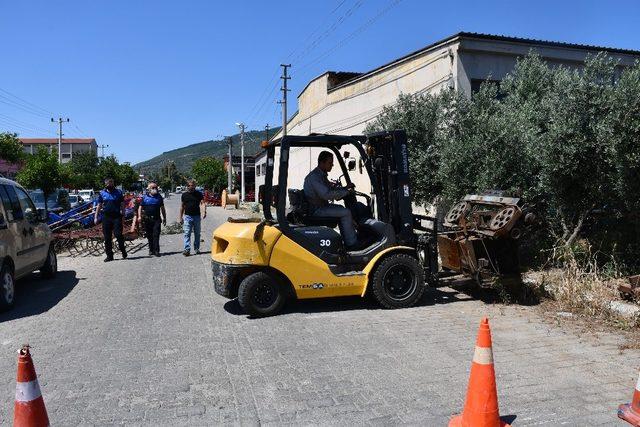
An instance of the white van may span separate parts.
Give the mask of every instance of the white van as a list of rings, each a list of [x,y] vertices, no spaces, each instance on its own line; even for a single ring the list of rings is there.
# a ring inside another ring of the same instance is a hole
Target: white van
[[[177,186],[175,190],[175,193],[182,193],[184,190],[183,186]]]
[[[0,178],[0,311],[8,309],[14,305],[16,280],[38,269],[45,278],[53,278],[57,272],[57,257],[52,243],[53,239],[52,233],[46,222],[46,217],[44,211],[38,211],[25,189],[18,184],[8,179]]]

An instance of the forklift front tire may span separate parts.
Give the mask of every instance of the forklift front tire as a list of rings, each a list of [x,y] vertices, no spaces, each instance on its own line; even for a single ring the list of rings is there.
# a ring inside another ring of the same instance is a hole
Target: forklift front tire
[[[424,272],[417,259],[407,254],[397,253],[386,257],[376,268],[373,275],[371,284],[373,294],[377,302],[384,307],[393,309],[398,308],[406,308],[415,305],[420,299],[425,289]]]
[[[264,272],[256,272],[244,278],[240,284],[238,291],[238,301],[240,305],[247,314],[254,317],[265,317],[277,314],[282,308],[285,302],[286,297],[282,286],[270,275]]]

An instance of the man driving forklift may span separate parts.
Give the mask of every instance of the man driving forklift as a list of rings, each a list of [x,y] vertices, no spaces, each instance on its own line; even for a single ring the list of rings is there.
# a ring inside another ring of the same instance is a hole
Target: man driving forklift
[[[344,188],[332,183],[328,179],[328,173],[332,170],[334,163],[334,155],[329,151],[322,151],[318,157],[318,165],[305,177],[304,184],[304,194],[308,204],[310,216],[327,217],[335,218],[339,219],[339,227],[347,251],[359,249],[357,236],[354,224],[352,212],[347,208],[343,206],[329,202],[335,200],[340,200],[352,193],[355,187],[354,183],[350,183]]]

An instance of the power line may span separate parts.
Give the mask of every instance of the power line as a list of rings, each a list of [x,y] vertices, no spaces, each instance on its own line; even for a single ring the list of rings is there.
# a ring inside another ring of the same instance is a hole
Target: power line
[[[40,117],[48,117],[48,115],[32,108],[23,105],[14,101],[8,97],[4,96],[5,95],[0,94],[0,103],[4,104],[10,107],[15,108],[27,113]]]
[[[40,127],[31,123],[16,119],[12,117],[2,114],[0,114],[0,118],[4,119],[5,122],[19,126],[26,127],[32,129],[32,130],[46,133],[50,132],[50,130],[43,128]]]
[[[325,58],[344,46],[356,37],[369,28],[379,19],[399,4],[403,0],[392,0],[391,3],[346,37],[340,41],[331,48],[323,53],[315,59],[303,65],[300,69],[301,72]]]
[[[335,22],[325,32],[315,39],[313,43],[305,46],[305,43],[313,37],[321,28],[325,28],[324,23],[337,11],[345,4],[347,0],[341,0],[323,20],[321,24],[312,31],[299,46],[293,49],[287,57],[287,61],[290,61],[295,53],[301,48],[300,52],[294,57],[297,59],[314,48],[317,44],[329,35],[347,18],[352,15],[354,11],[362,5],[363,0],[357,0],[355,4],[350,8]],[[245,122],[250,123],[255,118],[260,119],[259,115],[264,109],[270,99],[277,88],[279,79],[277,69],[269,80],[269,82],[256,102],[251,109],[248,117]]]
[[[16,99],[24,104],[33,108],[37,110],[41,110],[44,114],[48,116],[53,115],[54,114],[49,111],[39,106],[15,95],[4,89],[0,88],[0,91],[9,96]]]
[[[41,133],[41,131],[34,129],[33,128],[21,125],[18,125],[9,121],[5,119],[0,118],[0,124],[4,127],[6,131],[11,132],[19,133],[22,132],[37,133]],[[19,132],[15,132],[16,130],[21,131]]]
[[[306,54],[311,51],[323,41],[331,35],[358,9],[362,6],[364,0],[358,0],[341,16],[328,28],[309,45],[295,56],[292,60],[293,63],[298,59],[302,57]],[[324,21],[317,29],[324,27]],[[335,7],[334,11],[338,9]]]

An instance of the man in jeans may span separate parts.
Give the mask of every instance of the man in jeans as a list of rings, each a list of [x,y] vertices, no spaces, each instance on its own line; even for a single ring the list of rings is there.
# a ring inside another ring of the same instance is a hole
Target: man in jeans
[[[193,230],[194,238],[193,246],[196,254],[200,254],[200,242],[201,218],[206,218],[206,206],[204,202],[203,196],[200,192],[195,190],[195,180],[190,179],[187,183],[187,191],[181,195],[181,205],[179,222],[183,224],[184,240],[184,256],[189,256],[191,248],[191,233]]]

